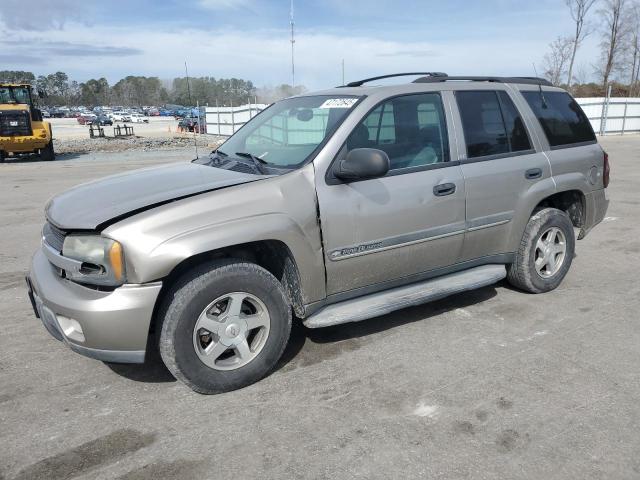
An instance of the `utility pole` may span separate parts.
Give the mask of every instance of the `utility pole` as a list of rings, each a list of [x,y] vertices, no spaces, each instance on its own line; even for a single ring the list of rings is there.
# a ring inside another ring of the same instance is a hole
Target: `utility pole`
[[[291,61],[292,87],[295,88],[295,74],[294,51],[294,46],[295,42],[294,31],[294,5],[293,0],[291,0],[290,14],[290,18],[291,40],[290,38],[291,46]]]
[[[345,83],[345,62],[343,58],[342,60],[342,84],[344,87]]]

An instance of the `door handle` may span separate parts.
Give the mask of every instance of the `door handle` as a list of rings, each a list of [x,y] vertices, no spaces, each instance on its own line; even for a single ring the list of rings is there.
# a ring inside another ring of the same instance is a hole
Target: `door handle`
[[[444,196],[452,194],[456,191],[456,185],[453,183],[442,183],[444,184],[440,184],[433,187],[433,192],[435,196]]]
[[[534,169],[530,169],[525,172],[525,178],[528,179],[534,179],[541,178],[542,176],[542,169],[538,168],[532,168]]]

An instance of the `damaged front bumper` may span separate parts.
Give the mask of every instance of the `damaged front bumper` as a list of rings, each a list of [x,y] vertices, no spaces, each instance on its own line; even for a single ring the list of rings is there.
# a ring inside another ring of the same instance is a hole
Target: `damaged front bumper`
[[[161,282],[137,285],[126,284],[111,291],[101,291],[83,286],[61,277],[56,268],[48,260],[41,248],[34,256],[27,280],[29,295],[36,316],[40,318],[46,328],[53,337],[63,342],[74,351],[83,355],[103,361],[121,363],[142,363],[144,360],[150,324],[156,300],[162,286]]]

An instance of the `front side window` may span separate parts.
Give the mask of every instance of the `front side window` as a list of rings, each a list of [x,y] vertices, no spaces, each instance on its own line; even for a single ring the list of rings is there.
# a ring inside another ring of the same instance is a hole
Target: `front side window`
[[[445,117],[440,94],[430,93],[397,97],[380,104],[359,123],[348,138],[346,144],[348,150],[359,148],[376,148],[386,152],[390,160],[390,170],[424,166],[449,161],[449,151]]]
[[[473,158],[531,150],[531,145],[522,118],[508,95],[503,91],[459,91],[455,94],[462,121],[468,158]]]
[[[293,97],[276,103],[252,119],[241,129],[226,141],[218,150],[224,155],[235,157],[238,153],[254,155],[267,165],[278,168],[294,168],[304,163],[321,144],[328,138],[344,119],[360,98],[353,96],[318,96]]]
[[[523,91],[522,94],[538,119],[548,139],[550,146],[555,147],[587,142],[592,142],[596,140],[591,124],[581,108],[573,98],[565,92]]]

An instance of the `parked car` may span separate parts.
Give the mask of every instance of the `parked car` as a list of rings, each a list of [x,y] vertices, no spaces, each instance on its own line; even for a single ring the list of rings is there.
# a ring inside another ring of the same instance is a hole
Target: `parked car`
[[[98,114],[92,123],[98,125],[102,126],[113,125],[113,122],[111,118],[104,114]]]
[[[123,111],[116,111],[111,114],[111,119],[115,122],[130,122],[131,120],[131,114],[127,112]]]
[[[129,121],[132,123],[149,123],[149,119],[143,115],[142,115],[138,113],[133,113],[129,115]]]
[[[200,125],[200,129],[198,126],[198,117],[183,117],[178,123],[178,128],[183,131],[191,132],[195,131],[199,134],[201,129],[204,133],[204,118],[201,118]]]
[[[93,123],[97,117],[95,114],[87,113],[78,113],[77,117],[76,118],[79,124],[83,125],[87,124],[88,125]]]
[[[78,353],[109,362],[143,362],[150,334],[156,336],[163,361],[173,375],[199,393],[217,393],[243,387],[264,378],[275,367],[286,346],[294,318],[311,329],[365,320],[402,308],[495,283],[505,278],[512,286],[537,295],[557,288],[575,259],[575,228],[581,240],[604,218],[608,205],[609,162],[579,104],[565,91],[537,78],[449,77],[444,74],[426,74],[411,84],[363,87],[381,77],[355,82],[343,87],[281,100],[254,118],[205,159],[118,175],[77,187],[55,197],[47,204],[42,246],[34,256],[27,282],[35,311],[51,334]]]

